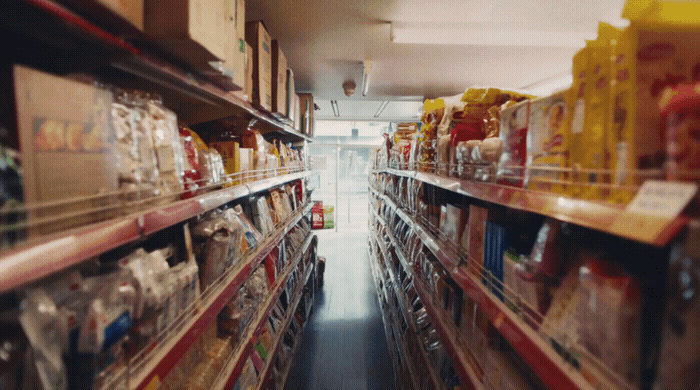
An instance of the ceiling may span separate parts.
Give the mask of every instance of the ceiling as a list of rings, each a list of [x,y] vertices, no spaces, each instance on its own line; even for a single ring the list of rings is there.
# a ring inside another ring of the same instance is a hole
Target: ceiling
[[[457,94],[472,86],[491,86],[532,90],[564,85],[570,70],[572,56],[584,43],[584,38],[595,38],[598,20],[620,25],[624,23],[619,17],[624,0],[452,0],[436,0],[429,2],[414,0],[375,1],[365,0],[298,0],[292,1],[246,0],[246,20],[264,20],[273,39],[278,39],[294,73],[297,90],[313,93],[321,108],[317,113],[317,118],[335,118],[328,102],[331,98],[339,101],[340,119],[373,119],[380,102],[386,100],[392,101],[378,119],[389,119],[405,113],[408,118],[415,117],[415,103],[396,103]],[[364,60],[371,60],[367,97],[360,96]],[[357,92],[349,99],[343,94],[342,83],[352,79],[357,85]]]

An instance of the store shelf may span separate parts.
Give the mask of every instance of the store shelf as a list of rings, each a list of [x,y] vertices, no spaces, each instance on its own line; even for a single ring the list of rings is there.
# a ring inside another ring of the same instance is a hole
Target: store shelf
[[[389,281],[392,286],[392,293],[396,296],[398,303],[398,307],[406,323],[407,323],[410,331],[405,334],[417,335],[417,330],[411,319],[410,313],[408,309],[408,304],[402,291],[401,290],[401,286],[395,273],[393,268],[389,264],[385,264],[388,270],[389,277],[390,281],[384,280],[384,285],[387,289],[390,287],[386,287]],[[423,362],[423,365],[430,374],[430,382],[434,389],[440,389],[440,381],[431,364],[427,355],[427,353],[421,346],[421,358]],[[405,351],[405,346],[402,344],[398,346],[403,352],[404,360],[407,364],[409,371],[413,373],[415,369],[407,358],[407,355]],[[388,249],[383,247],[382,252],[387,253]],[[384,261],[387,263],[389,258],[385,256]],[[399,313],[392,313],[397,316]],[[380,248],[383,244],[379,244]]]
[[[262,372],[259,376],[257,390],[265,389],[270,377],[275,358],[279,352],[284,336],[288,329],[296,313],[297,307],[303,295],[303,285],[299,285],[296,289],[293,303],[288,307],[286,316],[283,324],[275,338],[273,345],[265,360],[265,366]]]
[[[396,241],[392,234],[388,234],[402,265],[407,273],[412,276],[413,283],[422,303],[431,318],[441,340],[451,358],[463,385],[467,385],[472,389],[483,389],[482,384],[473,370],[466,354],[467,348],[460,343],[456,337],[457,332],[454,326],[449,325],[450,321],[445,316],[439,309],[435,307],[435,303],[427,288],[420,277],[415,273],[401,248]],[[392,268],[390,272],[393,278],[396,278]],[[377,218],[382,219],[378,215]]]
[[[311,204],[309,204],[289,220],[285,226],[279,229],[267,239],[236,268],[224,275],[220,281],[205,291],[201,300],[190,317],[185,314],[186,322],[173,333],[163,338],[161,342],[151,346],[145,356],[134,358],[137,362],[130,364],[130,383],[137,389],[145,389],[152,383],[158,382],[167,375],[184,354],[201,335],[209,324],[218,314],[224,306],[235,294],[254,269],[261,263],[264,258],[283,238],[286,234],[311,208]]]
[[[15,62],[27,62],[31,65],[54,67],[60,72],[97,69],[108,65],[146,81],[162,87],[187,101],[199,102],[203,104],[186,104],[178,111],[179,119],[190,124],[243,115],[247,119],[257,118],[264,133],[274,133],[286,142],[312,141],[312,137],[302,134],[289,125],[290,121],[280,121],[267,111],[255,106],[222,87],[215,77],[211,77],[177,59],[164,58],[173,56],[166,52],[158,53],[147,52],[141,47],[155,48],[158,43],[142,33],[135,31],[129,34],[131,41],[118,36],[55,1],[49,0],[15,0],[11,17],[2,19],[7,29],[21,37],[31,37],[26,45],[33,46],[39,42],[52,50],[45,50],[46,56],[73,52],[73,60],[67,55],[64,61],[50,61],[35,54],[29,58],[18,57]],[[111,72],[104,72],[105,75],[116,76]],[[92,54],[86,57],[81,52]],[[44,31],[52,31],[50,36]],[[111,83],[116,80],[103,80]]]
[[[623,205],[571,198],[557,194],[507,186],[492,183],[463,180],[429,173],[406,170],[388,169],[374,170],[374,173],[385,173],[397,176],[407,177],[466,196],[515,209],[531,212],[619,236],[636,241],[660,247],[665,245],[684,227],[688,220],[686,216],[680,216],[671,220],[654,236],[649,236],[644,229],[619,229],[615,227],[619,222],[630,218]]]
[[[0,294],[75,265],[90,258],[186,220],[223,205],[231,201],[245,197],[252,193],[275,187],[284,183],[308,177],[311,171],[302,171],[216,191],[130,215],[47,236],[0,255]],[[53,259],[49,263],[45,259]]]
[[[204,104],[183,108],[180,113],[182,120],[188,123],[199,123],[228,117],[244,115],[250,118],[254,118],[262,122],[265,132],[276,133],[285,141],[312,141],[312,138],[297,131],[288,124],[273,117],[269,112],[255,106],[231,92],[222,89],[214,83],[200,77],[195,77],[189,72],[151,55],[144,53],[136,53],[112,63],[113,67],[134,75],[190,97]]]
[[[404,221],[412,224],[414,230],[428,248],[451,274],[452,278],[461,286],[465,293],[471,297],[487,315],[496,328],[522,357],[538,376],[549,388],[558,389],[588,389],[592,388],[579,371],[575,369],[562,358],[541,336],[514,313],[497,297],[463,267],[455,265],[460,263],[459,256],[448,251],[445,246],[422,226],[411,219],[403,211],[399,210]],[[396,208],[396,204],[390,199],[384,195],[379,194],[392,208]]]
[[[246,360],[252,352],[257,339],[265,327],[265,323],[282,293],[289,277],[300,262],[312,241],[314,236],[309,234],[302,245],[297,252],[283,275],[277,279],[275,286],[265,302],[262,306],[264,309],[259,311],[257,316],[248,327],[246,335],[242,338],[244,341],[238,345],[237,349],[221,370],[221,374],[210,388],[215,389],[231,389],[240,375]]]

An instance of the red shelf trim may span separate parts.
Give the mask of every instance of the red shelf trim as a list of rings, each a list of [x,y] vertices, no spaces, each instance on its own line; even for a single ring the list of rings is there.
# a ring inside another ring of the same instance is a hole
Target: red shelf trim
[[[190,199],[178,201],[164,206],[112,220],[100,222],[45,237],[37,243],[12,250],[0,256],[0,293],[8,291],[25,284],[39,279],[72,266],[97,255],[189,219],[239,198],[249,195],[248,188],[245,184],[204,194]],[[310,171],[302,171],[255,182],[258,191],[265,187],[270,188],[308,176]]]
[[[524,211],[532,212],[589,228],[616,235],[611,229],[616,219],[621,217],[625,207],[624,205],[572,198],[553,193],[532,190],[484,182],[479,182],[441,176],[430,173],[391,169],[382,169],[374,172],[412,178],[466,196]],[[661,232],[651,240],[636,235],[634,230],[620,236],[636,241],[660,247],[666,245],[686,224],[689,219],[685,216],[679,216],[667,224]]]

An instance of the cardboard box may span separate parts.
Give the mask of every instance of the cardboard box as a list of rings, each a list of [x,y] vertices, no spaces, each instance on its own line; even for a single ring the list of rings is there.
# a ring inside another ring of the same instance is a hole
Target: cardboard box
[[[146,0],[144,14],[144,31],[164,47],[189,63],[199,68],[210,69],[209,63],[213,61],[224,61],[227,56],[227,50],[235,33],[236,7],[235,0]]]
[[[272,89],[271,85],[272,75],[272,59],[271,38],[264,25],[261,21],[246,22],[246,42],[251,45],[253,56],[253,64],[252,73],[253,79],[252,98],[252,102],[269,111],[272,109]]]
[[[233,15],[233,19],[227,22],[233,24],[233,28],[227,27],[226,30],[232,32],[229,36],[229,41],[225,47],[226,51],[224,66],[231,70],[233,83],[242,90],[245,90],[246,74],[246,55],[245,32],[245,0],[227,0],[226,4],[235,8],[233,10],[229,10],[228,15]]]
[[[300,132],[301,132],[301,107],[300,98],[298,94],[294,93],[293,97],[294,99],[293,107],[294,111],[293,121],[294,121],[293,125],[294,129]]]
[[[60,0],[59,2],[66,4],[85,17],[110,31],[127,34],[131,34],[144,30],[144,0]]]
[[[294,75],[292,69],[287,69],[287,74],[286,97],[286,109],[285,116],[289,119],[294,121],[297,110],[295,104],[295,88]]]
[[[313,96],[309,93],[299,93],[301,112],[301,125],[300,129],[301,133],[309,136],[313,136],[314,118],[314,105]]]
[[[33,204],[91,196],[102,193],[113,193],[118,190],[118,171],[113,128],[109,116],[113,98],[110,92],[91,85],[52,75],[21,66],[14,66],[13,70],[18,133],[22,159],[25,203]],[[116,203],[116,197],[105,196],[82,200],[50,208],[41,208],[31,213],[30,219],[50,217],[54,215],[100,208]],[[43,224],[32,230],[29,234],[44,234],[113,217],[117,210],[90,212],[48,224]]]
[[[233,141],[218,141],[214,142],[210,142],[208,146],[215,149],[218,151],[222,158],[225,170],[227,175],[232,175],[240,172],[240,143]],[[240,184],[240,177],[237,175],[232,177],[235,184]]]
[[[244,77],[243,90],[232,92],[241,99],[248,102],[252,103],[253,87],[253,56],[252,47],[246,42],[244,42],[245,50]]]
[[[272,92],[272,108],[271,112],[278,117],[286,117],[287,81],[287,61],[285,56],[281,49],[277,40],[272,40],[272,78],[271,82]]]

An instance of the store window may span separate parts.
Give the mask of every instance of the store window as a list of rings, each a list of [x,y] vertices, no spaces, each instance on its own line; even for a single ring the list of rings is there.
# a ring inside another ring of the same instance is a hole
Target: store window
[[[368,178],[370,157],[373,150],[378,149],[383,139],[382,134],[389,132],[390,122],[328,121],[317,121],[315,125],[316,133],[314,141],[310,144],[309,151],[314,171],[319,173],[317,187],[313,194],[313,200],[322,201],[325,207],[333,206],[333,228],[338,231],[366,230],[368,219]]]

